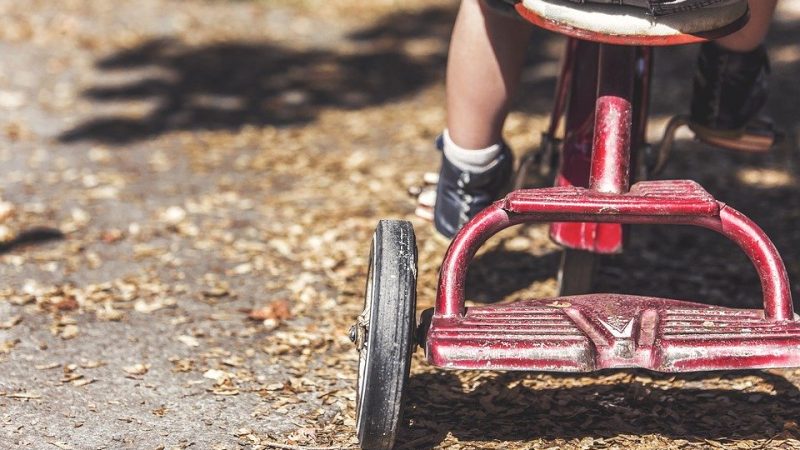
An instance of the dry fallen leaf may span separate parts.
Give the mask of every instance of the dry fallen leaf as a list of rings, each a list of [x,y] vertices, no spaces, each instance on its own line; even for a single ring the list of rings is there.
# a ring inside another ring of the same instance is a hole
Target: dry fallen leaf
[[[124,235],[122,231],[117,229],[111,229],[103,232],[101,239],[106,243],[114,243],[123,239]]]
[[[104,361],[96,360],[89,360],[87,361],[83,361],[80,363],[80,367],[87,369],[91,369],[100,367],[105,365],[106,364]]]
[[[563,301],[565,302],[558,301],[554,301],[546,305],[551,307],[558,308],[568,308],[572,306],[573,305],[569,302]]]
[[[62,364],[55,362],[51,363],[41,365],[38,365],[34,366],[35,369],[40,370],[47,370],[59,367]]]
[[[172,361],[174,365],[172,370],[175,372],[187,372],[191,371],[194,365],[194,361],[187,359],[176,359]]]
[[[178,340],[186,345],[190,347],[196,347],[200,346],[200,342],[195,338],[191,336],[186,335],[182,335],[177,337]]]
[[[12,203],[4,201],[0,198],[0,221],[4,221],[12,216],[15,210],[14,206]]]
[[[244,365],[244,359],[238,356],[231,356],[231,357],[223,359],[220,362],[225,365],[233,367],[240,367]]]
[[[221,370],[215,369],[210,369],[203,374],[203,378],[208,378],[214,380],[218,382],[229,379],[231,375],[230,373]]]
[[[217,286],[211,287],[203,291],[203,295],[208,298],[219,298],[227,296],[230,294],[229,288],[224,285]]]
[[[95,313],[98,319],[108,321],[114,322],[121,321],[125,316],[124,312],[114,308],[109,305],[109,306],[99,309]]]
[[[248,314],[249,319],[264,321],[262,320],[273,319],[280,321],[289,319],[291,315],[289,305],[286,300],[276,300],[262,308],[251,310]]]
[[[39,394],[31,393],[12,393],[5,395],[10,398],[27,399],[40,399],[43,397]]]
[[[15,315],[17,316],[13,316],[6,320],[2,322],[0,322],[0,329],[9,329],[14,326],[20,323],[22,319],[22,315]]]
[[[15,233],[11,229],[11,228],[3,224],[0,224],[0,243],[5,243],[10,242],[16,237]]]
[[[134,309],[138,312],[148,314],[164,308],[173,306],[176,304],[176,300],[172,298],[158,298],[149,302],[142,299],[136,301],[134,305]]]
[[[70,324],[65,326],[64,326],[60,333],[60,337],[65,340],[73,339],[78,336],[80,330],[77,325]]]
[[[183,221],[186,218],[187,214],[185,210],[179,206],[171,206],[162,212],[160,216],[160,220],[170,225],[176,225]]]
[[[73,382],[81,379],[84,377],[82,374],[75,372],[78,366],[74,364],[70,364],[63,367],[63,376],[60,381],[63,383]]]
[[[61,300],[54,304],[55,309],[59,311],[70,311],[78,309],[79,305],[77,301],[74,297],[70,296]]]
[[[137,364],[129,366],[123,367],[123,370],[130,375],[140,376],[146,374],[149,370],[150,364],[137,363]]]
[[[316,441],[316,432],[314,428],[307,427],[303,427],[296,430],[290,434],[289,434],[287,438],[292,441],[309,443]]]
[[[20,342],[19,339],[11,339],[13,340],[8,340],[0,341],[0,354],[6,354],[10,353],[13,348]]]

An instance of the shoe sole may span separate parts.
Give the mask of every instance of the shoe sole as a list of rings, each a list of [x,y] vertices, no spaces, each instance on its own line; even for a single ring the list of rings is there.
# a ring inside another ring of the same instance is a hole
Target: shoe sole
[[[776,144],[776,134],[769,130],[758,130],[748,129],[732,131],[720,131],[711,129],[695,124],[689,124],[697,139],[708,144],[725,149],[744,152],[755,153],[761,153],[768,152]]]

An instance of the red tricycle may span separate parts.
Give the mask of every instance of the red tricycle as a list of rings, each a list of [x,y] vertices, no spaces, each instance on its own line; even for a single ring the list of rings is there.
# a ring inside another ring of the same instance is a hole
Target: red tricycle
[[[525,0],[515,6],[519,15],[536,25],[569,36],[549,129],[544,133],[539,151],[522,159],[515,183],[520,188],[527,173],[555,168],[555,187],[515,190],[470,220],[452,240],[441,267],[435,307],[416,318],[416,247],[414,229],[407,221],[381,221],[373,237],[364,310],[350,332],[359,354],[356,418],[359,443],[365,449],[392,449],[400,421],[412,350],[418,345],[423,348],[428,362],[443,369],[463,369],[586,372],[610,368],[638,368],[666,372],[792,367],[800,366],[800,318],[794,313],[787,271],[774,245],[759,227],[732,207],[715,199],[698,184],[689,180],[645,181],[663,166],[676,129],[685,122],[680,116],[671,122],[661,145],[649,146],[645,140],[653,58],[652,47],[700,42],[728,34],[744,26],[749,14],[746,0],[718,8],[697,10],[664,17],[649,16],[635,8],[554,0]],[[595,255],[621,252],[624,233],[631,224],[691,225],[716,231],[736,243],[752,262],[762,281],[763,310],[735,309],[661,298],[590,292]],[[533,222],[551,222],[550,237],[564,248],[559,278],[559,297],[465,308],[465,284],[468,265],[485,240],[509,226]],[[745,148],[768,148],[775,136],[753,136],[740,143]],[[564,117],[563,139],[555,138]]]

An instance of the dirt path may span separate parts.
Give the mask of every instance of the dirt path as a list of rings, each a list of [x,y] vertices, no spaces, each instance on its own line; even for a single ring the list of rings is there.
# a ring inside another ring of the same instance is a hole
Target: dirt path
[[[269,443],[346,448],[355,444],[353,429],[355,355],[345,333],[360,307],[370,235],[378,218],[399,217],[414,220],[420,247],[420,307],[430,306],[443,246],[431,238],[429,225],[413,218],[413,203],[405,191],[438,163],[431,142],[444,124],[442,75],[455,3],[381,0],[365,5],[349,0],[295,2],[122,0],[0,2],[0,301],[0,447],[41,449],[194,448],[200,449],[269,448]],[[676,377],[627,371],[581,376],[438,372],[419,361],[413,365],[406,427],[399,442],[407,448],[800,448],[800,371],[696,374]],[[709,233],[653,227],[636,231],[627,254],[604,263],[600,289],[685,298],[704,298],[721,305],[758,306],[758,281],[744,257]],[[691,177],[759,222],[776,241],[799,292],[797,141],[766,157],[723,153],[683,140],[665,177]],[[468,297],[477,301],[553,295],[557,252],[541,226],[509,231],[477,260]],[[509,122],[509,139],[519,153],[532,146],[545,121],[562,41],[540,31],[524,76],[524,94]],[[771,106],[785,128],[798,132],[800,9],[785,2],[772,39],[775,88]],[[692,48],[663,50],[653,109],[656,130],[673,111],[686,109]]]

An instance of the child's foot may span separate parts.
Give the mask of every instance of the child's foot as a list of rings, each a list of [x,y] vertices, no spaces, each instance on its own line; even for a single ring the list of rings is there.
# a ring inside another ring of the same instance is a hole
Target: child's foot
[[[447,151],[443,151],[441,168],[439,174],[434,211],[434,222],[436,230],[447,238],[451,238],[460,230],[463,225],[498,198],[504,194],[513,171],[513,155],[507,145],[500,144],[499,150],[493,158],[481,166],[465,170],[459,167],[447,157]],[[441,149],[443,145],[441,139],[437,143]]]
[[[761,46],[751,52],[739,53],[725,49],[712,42],[702,44],[694,80],[694,90],[691,107],[690,127],[699,139],[713,145],[736,150],[755,151],[767,151],[775,142],[777,135],[770,121],[758,116],[766,102],[768,89],[769,62],[765,48]]]

